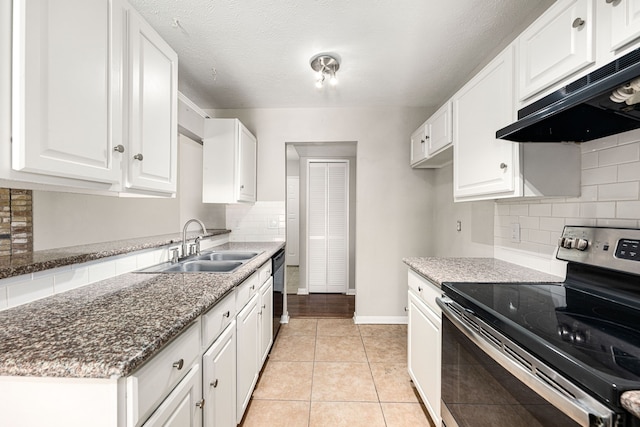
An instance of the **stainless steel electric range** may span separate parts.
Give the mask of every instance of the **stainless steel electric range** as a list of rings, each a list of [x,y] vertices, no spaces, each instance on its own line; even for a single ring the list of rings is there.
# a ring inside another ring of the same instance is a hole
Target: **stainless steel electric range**
[[[447,426],[640,426],[640,421],[621,407],[620,396],[626,390],[640,390],[640,230],[567,226],[559,242],[557,258],[568,262],[566,281],[558,283],[443,283],[444,296],[437,301],[443,311],[442,381],[442,404],[443,424]]]

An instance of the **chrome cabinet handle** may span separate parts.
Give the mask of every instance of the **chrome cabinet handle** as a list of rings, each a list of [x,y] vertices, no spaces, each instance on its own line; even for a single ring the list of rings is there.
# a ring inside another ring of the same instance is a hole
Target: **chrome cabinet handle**
[[[218,384],[218,379],[214,379],[216,380],[210,383],[210,387],[217,388]]]
[[[223,317],[229,318],[230,316],[230,311],[225,311],[227,312],[223,313]]]
[[[134,161],[135,160],[137,160],[142,161],[143,159],[143,155],[140,153],[139,153],[133,156]]]
[[[606,0],[607,5],[608,4],[612,4],[613,6],[617,6],[620,2],[622,0]]]
[[[201,400],[197,402],[196,402],[195,406],[201,409],[203,409],[205,405],[205,400],[203,399]]]
[[[404,307],[404,311],[407,312],[409,311],[409,308],[408,307]]]
[[[505,163],[500,163],[500,169],[504,169],[503,170],[507,168],[507,164]]]
[[[246,186],[242,185],[241,184],[240,189],[244,189],[244,187]]]
[[[262,309],[266,309],[266,304],[263,304],[262,307]]]
[[[182,359],[178,360],[180,361],[174,362],[172,366],[178,370],[181,370],[183,368],[184,364],[184,360]]]
[[[419,286],[418,288],[418,292],[422,292],[423,288]]]
[[[116,152],[123,153],[125,150],[124,146],[120,144],[116,146],[115,145],[114,150]]]
[[[585,22],[584,20],[578,17],[573,21],[572,26],[574,28],[580,28],[584,26]]]

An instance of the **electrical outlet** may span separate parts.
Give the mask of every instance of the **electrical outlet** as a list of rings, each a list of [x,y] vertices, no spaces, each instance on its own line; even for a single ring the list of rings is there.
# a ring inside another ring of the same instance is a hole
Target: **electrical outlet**
[[[277,217],[273,217],[268,219],[268,228],[271,229],[277,229],[279,225],[279,222]]]
[[[520,224],[518,223],[512,223],[511,226],[511,242],[518,243],[520,242]]]
[[[460,220],[457,220],[456,223],[456,231],[460,232],[462,227],[462,224]]]

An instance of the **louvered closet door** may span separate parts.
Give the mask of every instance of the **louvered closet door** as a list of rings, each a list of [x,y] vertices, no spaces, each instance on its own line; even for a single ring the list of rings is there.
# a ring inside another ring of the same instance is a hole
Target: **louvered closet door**
[[[310,162],[308,177],[308,276],[307,281],[309,288],[309,292],[323,293],[343,293],[347,291],[348,263],[348,164],[344,162]]]

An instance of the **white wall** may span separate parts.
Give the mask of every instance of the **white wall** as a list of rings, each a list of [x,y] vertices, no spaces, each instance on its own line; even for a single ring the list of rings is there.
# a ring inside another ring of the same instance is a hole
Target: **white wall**
[[[429,116],[426,109],[380,108],[344,108],[340,109],[271,109],[217,110],[208,112],[214,117],[237,117],[258,137],[258,199],[264,201],[285,201],[285,142],[344,141],[357,141],[356,276],[356,312],[359,317],[405,316],[406,296],[406,266],[400,261],[404,256],[427,255],[432,253],[433,237],[430,233],[433,220],[431,171],[409,168],[409,138],[412,131]]]
[[[494,234],[493,230],[494,204],[493,200],[487,201],[453,203],[453,164],[436,171],[434,180],[435,190],[434,222],[433,233],[436,242],[434,254],[441,257],[493,257]],[[461,221],[461,231],[456,231],[456,221]]]
[[[33,200],[34,250],[41,250],[93,243],[179,232],[187,219],[195,217],[202,219],[208,228],[225,228],[224,206],[201,203],[202,185],[202,146],[181,135],[179,139],[179,171],[178,196],[172,199],[160,198],[126,198],[43,191],[33,191]]]

